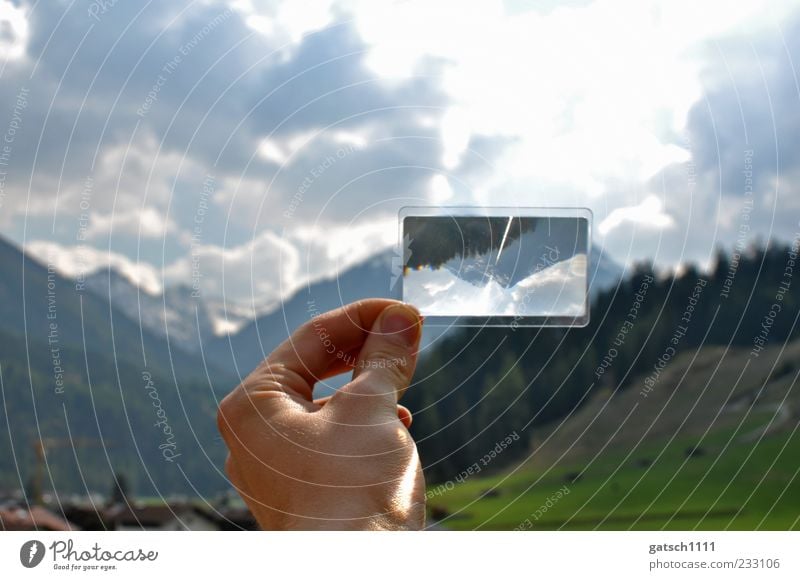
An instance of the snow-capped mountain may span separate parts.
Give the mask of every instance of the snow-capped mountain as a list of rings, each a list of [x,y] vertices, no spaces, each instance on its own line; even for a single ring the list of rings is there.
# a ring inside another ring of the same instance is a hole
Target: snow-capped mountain
[[[193,297],[189,287],[168,287],[163,295],[148,294],[138,288],[124,276],[113,270],[101,270],[87,277],[87,286],[96,294],[106,299],[130,318],[155,334],[169,337],[170,346],[192,353],[198,352],[202,346],[204,355],[222,369],[242,375],[246,374],[297,327],[318,313],[327,311],[356,300],[371,297],[387,297],[393,295],[390,285],[393,272],[397,267],[394,250],[380,253],[342,272],[335,278],[321,280],[302,289],[283,301],[277,308],[246,323],[235,331],[221,336],[215,332],[215,322],[220,316],[241,317],[242,313],[225,312],[217,313],[215,305]],[[588,273],[592,296],[612,286],[623,276],[623,269],[595,246],[590,254]],[[443,329],[428,328],[423,336],[423,348],[431,346],[442,334]]]
[[[138,287],[126,277],[113,269],[107,268],[97,271],[86,277],[85,284],[87,289],[108,301],[134,321],[155,334],[169,338],[170,346],[194,353],[199,351],[201,342],[209,340],[214,335],[214,323],[208,307],[201,299],[193,297],[191,288],[184,286],[169,287],[161,294],[151,294]]]

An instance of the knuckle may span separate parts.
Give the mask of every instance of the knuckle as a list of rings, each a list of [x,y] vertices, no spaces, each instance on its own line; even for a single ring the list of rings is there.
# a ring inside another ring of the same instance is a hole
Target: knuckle
[[[249,375],[243,384],[243,388],[248,392],[261,391],[259,392],[271,391],[287,393],[296,392],[310,396],[313,392],[306,378],[296,370],[289,367],[282,363],[265,360]]]
[[[393,384],[400,386],[405,386],[409,382],[410,378],[405,368],[398,364],[394,363],[387,367],[387,372],[391,375],[393,380]]]
[[[371,351],[363,362],[365,368],[388,369],[398,372],[402,377],[406,375],[405,369],[409,367],[407,362],[408,353],[406,349],[399,348],[395,349],[389,346],[382,346],[381,348]]]
[[[223,437],[232,434],[233,426],[242,420],[242,407],[238,393],[238,388],[223,399],[220,403],[217,410],[217,426],[219,431]]]
[[[391,394],[396,390],[395,386],[384,378],[380,377],[362,375],[346,386],[343,390],[343,395],[352,395],[356,398],[356,402],[363,400],[364,403],[375,404],[375,400],[383,402],[385,396]]]
[[[362,396],[378,395],[383,393],[386,390],[378,387],[380,386],[374,381],[369,379],[363,375],[361,375],[349,383],[338,392],[340,398],[347,395]]]
[[[225,473],[229,481],[237,491],[243,491],[244,485],[234,459],[231,454],[228,454],[224,466]]]
[[[372,358],[364,360],[364,366],[363,370],[366,374],[374,376],[379,376],[383,381],[388,382],[395,386],[401,386],[409,382],[410,378],[405,368],[392,359],[380,357],[382,358]]]

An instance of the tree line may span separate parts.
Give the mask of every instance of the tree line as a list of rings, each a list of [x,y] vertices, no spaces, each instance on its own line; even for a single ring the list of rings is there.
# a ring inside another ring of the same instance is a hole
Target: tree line
[[[727,345],[756,349],[796,338],[800,279],[793,282],[797,245],[768,244],[752,246],[742,253],[729,254],[719,249],[712,267],[706,273],[691,265],[676,273],[657,273],[651,263],[639,263],[617,286],[599,294],[592,303],[590,324],[583,328],[456,328],[422,358],[404,402],[414,413],[412,432],[418,444],[428,483],[448,481],[514,431],[527,442],[540,426],[560,420],[602,388],[611,393],[626,388],[646,388],[680,352],[704,345]],[[494,470],[526,456],[527,444],[516,445],[491,465]]]

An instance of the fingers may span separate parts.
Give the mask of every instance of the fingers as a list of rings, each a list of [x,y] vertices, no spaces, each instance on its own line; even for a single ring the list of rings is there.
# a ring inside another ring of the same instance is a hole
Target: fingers
[[[354,370],[354,382],[363,376],[365,382],[375,383],[377,388],[394,396],[397,401],[410,383],[414,371],[421,332],[422,320],[417,310],[410,305],[399,303],[385,308],[374,324],[360,351]]]
[[[399,404],[397,406],[397,417],[408,430],[410,428],[413,421],[413,415],[409,409],[403,405]],[[328,396],[319,399],[315,399],[314,403],[320,407],[325,406],[332,397]]]
[[[348,372],[352,372],[360,350],[361,346],[360,344],[358,347],[342,354],[340,357],[338,352],[337,354],[337,358],[319,378],[320,381]]]
[[[413,416],[410,410],[406,407],[398,404],[397,406],[398,418],[403,424],[406,428],[406,430],[410,428],[413,421]]]
[[[252,413],[257,407],[262,418],[270,408],[283,409],[290,404],[301,410],[313,410],[312,396],[314,383],[323,377],[332,376],[332,371],[344,371],[341,365],[345,353],[356,353],[364,342],[370,329],[379,315],[388,305],[399,304],[396,300],[380,299],[369,299],[350,304],[315,317],[301,326],[269,355],[238,387],[228,394],[220,404],[218,419],[221,430],[225,429],[245,414]]]
[[[351,413],[361,414],[376,411],[386,413],[394,413],[398,399],[409,385],[414,371],[421,332],[422,321],[418,311],[409,305],[402,303],[395,303],[386,307],[375,320],[356,361],[353,380],[338,391],[332,397],[329,405],[338,407]]]
[[[330,370],[346,370],[339,364],[345,355],[358,349],[365,341],[368,332],[381,312],[389,306],[400,302],[387,299],[368,299],[349,304],[338,309],[317,316],[300,327],[268,356],[265,363],[270,366],[283,367],[300,376],[311,386],[323,377],[330,376]]]

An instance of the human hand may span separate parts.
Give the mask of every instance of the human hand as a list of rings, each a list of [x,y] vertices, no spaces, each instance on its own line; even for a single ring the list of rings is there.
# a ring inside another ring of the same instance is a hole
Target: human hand
[[[424,481],[416,447],[407,429],[411,421],[411,413],[397,403],[413,376],[422,323],[419,313],[407,304],[391,300],[372,299],[360,301],[318,316],[301,326],[220,403],[217,423],[229,450],[225,471],[263,529],[422,529],[425,520]],[[315,382],[353,369],[353,380],[326,399],[312,400],[312,393]]]

